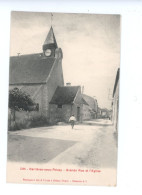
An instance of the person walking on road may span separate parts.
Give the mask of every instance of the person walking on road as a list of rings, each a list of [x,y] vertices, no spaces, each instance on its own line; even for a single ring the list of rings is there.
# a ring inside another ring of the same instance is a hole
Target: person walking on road
[[[72,115],[69,120],[69,121],[71,124],[72,129],[73,129],[75,124],[76,118],[75,119],[74,115]]]

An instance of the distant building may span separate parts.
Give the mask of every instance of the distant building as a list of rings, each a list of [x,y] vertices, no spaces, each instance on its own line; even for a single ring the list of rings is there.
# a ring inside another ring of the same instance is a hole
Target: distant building
[[[101,118],[102,114],[101,116],[101,109],[102,108],[98,107],[97,112],[97,119]]]
[[[85,94],[82,94],[82,98],[84,103],[83,102],[82,116],[82,120],[86,120],[95,119],[97,118],[97,113],[98,105],[97,100],[92,97]]]
[[[113,91],[113,95],[112,110],[112,120],[115,128],[115,132],[117,132],[118,128],[118,119],[119,105],[119,81],[120,69],[117,70],[117,71],[114,87]]]
[[[110,118],[110,110],[109,110],[106,108],[101,108],[101,118]]]

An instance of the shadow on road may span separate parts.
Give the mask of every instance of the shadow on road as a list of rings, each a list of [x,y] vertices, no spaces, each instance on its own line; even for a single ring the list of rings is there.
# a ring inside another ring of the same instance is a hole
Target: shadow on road
[[[17,135],[9,135],[8,138],[8,160],[11,161],[19,162],[23,161],[24,162],[28,162],[45,163],[54,158],[59,154],[67,149],[77,143],[76,141],[70,141],[46,138],[47,139],[43,138],[32,137]]]

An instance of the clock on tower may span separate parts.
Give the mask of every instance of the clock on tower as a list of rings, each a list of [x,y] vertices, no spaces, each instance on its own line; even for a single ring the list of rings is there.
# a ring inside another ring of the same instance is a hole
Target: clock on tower
[[[52,51],[50,50],[52,49],[46,49],[44,53],[46,57],[47,55],[47,57],[51,56]]]

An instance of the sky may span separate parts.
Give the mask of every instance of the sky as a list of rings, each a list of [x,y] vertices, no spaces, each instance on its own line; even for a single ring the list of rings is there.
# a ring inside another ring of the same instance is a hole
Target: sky
[[[120,15],[82,14],[73,14],[53,13],[52,20],[51,19],[51,13],[29,12],[12,12],[11,17],[11,24],[10,47],[10,55],[12,56],[18,53],[23,54],[38,53],[42,52],[42,46],[50,29],[51,25],[52,25],[56,40],[59,48],[61,48],[63,52],[63,59],[62,61],[64,80],[65,83],[70,82],[72,86],[77,85],[84,86],[84,93],[97,99],[99,107],[111,109],[111,96],[113,89],[117,70],[120,64]]]

